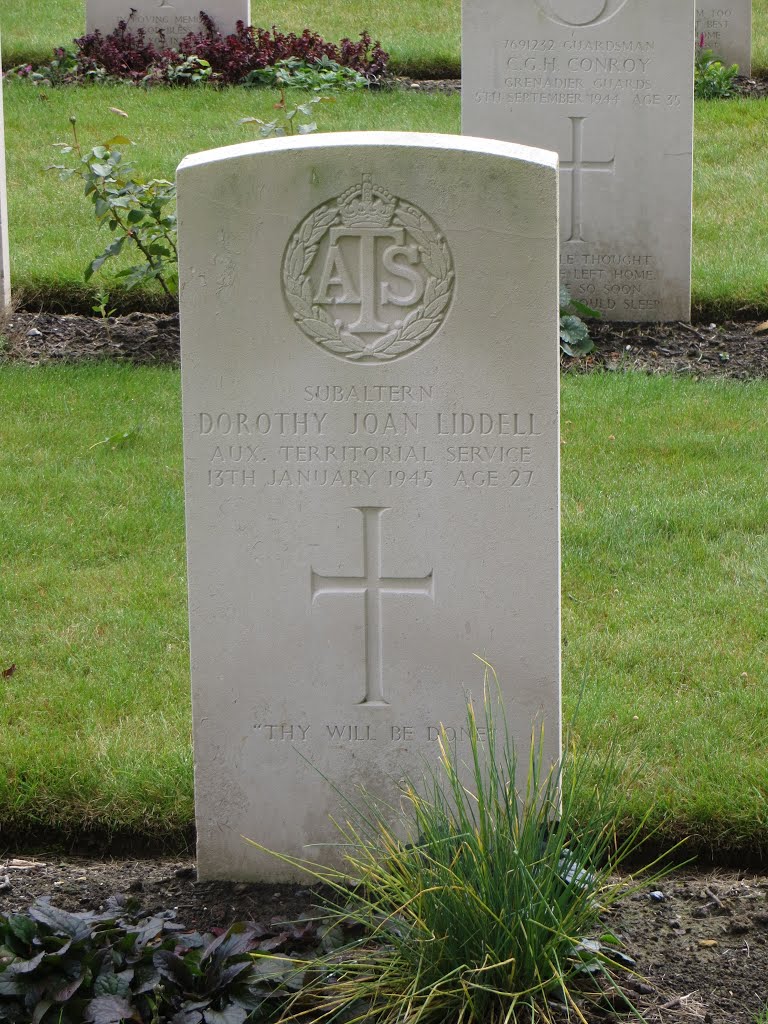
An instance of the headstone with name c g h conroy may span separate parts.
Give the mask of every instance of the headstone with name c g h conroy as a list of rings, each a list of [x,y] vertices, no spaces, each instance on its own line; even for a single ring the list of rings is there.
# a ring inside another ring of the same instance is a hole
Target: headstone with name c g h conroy
[[[709,0],[696,0],[696,46],[700,45],[702,35],[704,48],[712,50],[716,56],[729,65],[735,63],[739,65],[740,74],[750,76],[751,70],[752,0],[734,0],[724,3],[713,3]]]
[[[234,32],[239,19],[247,26],[250,21],[250,0],[170,0],[86,0],[86,32],[91,33],[98,30],[103,34],[108,34],[117,28],[119,22],[126,21],[129,31],[134,33],[143,28],[146,38],[158,45],[163,44],[175,48],[188,33],[205,31],[199,16],[201,9],[212,19],[218,31],[224,36]]]
[[[694,35],[694,4],[673,0],[463,0],[462,87],[462,129],[465,133],[554,149],[560,154],[561,238],[561,279],[574,296],[590,304],[609,319],[620,321],[688,320],[690,313],[693,80],[690,51]]]
[[[187,157],[178,171],[185,471],[199,875],[203,878],[291,880],[297,871],[244,843],[243,836],[294,857],[339,860],[328,844],[338,838],[328,816],[347,813],[327,779],[352,796],[359,785],[392,800],[405,773],[417,778],[436,755],[441,722],[466,755],[465,698],[482,695],[483,657],[497,669],[512,733],[526,760],[533,720],[544,719],[547,758],[558,757],[560,727],[556,156],[550,153],[485,140],[401,133],[347,133],[252,143]]]

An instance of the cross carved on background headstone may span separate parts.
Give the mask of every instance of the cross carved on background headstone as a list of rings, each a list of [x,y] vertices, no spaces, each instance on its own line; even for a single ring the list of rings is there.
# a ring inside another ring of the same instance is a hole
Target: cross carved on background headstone
[[[571,194],[571,211],[570,234],[566,241],[571,242],[578,242],[585,241],[583,236],[582,203],[582,173],[589,172],[614,172],[615,158],[603,161],[587,160],[583,159],[583,124],[587,116],[571,116],[572,132],[571,159],[567,161],[561,159],[560,170],[570,174]]]

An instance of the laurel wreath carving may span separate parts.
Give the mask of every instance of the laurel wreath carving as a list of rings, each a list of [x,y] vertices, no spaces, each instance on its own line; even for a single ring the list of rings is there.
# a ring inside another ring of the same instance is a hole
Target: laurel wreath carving
[[[377,338],[367,341],[345,329],[341,321],[333,319],[325,309],[313,301],[313,288],[308,273],[325,233],[342,219],[340,211],[334,201],[319,207],[308,216],[290,240],[284,258],[282,275],[285,295],[300,329],[323,349],[352,361],[389,361],[415,348],[432,335],[439,325],[451,298],[454,275],[451,256],[446,242],[426,215],[416,208],[399,201],[390,223],[406,229],[418,246],[422,265],[428,274],[421,303],[390,330]]]
[[[557,0],[537,0],[538,5],[542,10],[546,17],[557,24],[580,28],[583,27],[600,25],[618,13],[627,2],[627,0],[615,0],[611,3],[606,0],[599,6],[599,10],[595,10],[590,18],[579,20],[575,20],[558,10],[558,6],[568,6],[564,4],[558,4]]]

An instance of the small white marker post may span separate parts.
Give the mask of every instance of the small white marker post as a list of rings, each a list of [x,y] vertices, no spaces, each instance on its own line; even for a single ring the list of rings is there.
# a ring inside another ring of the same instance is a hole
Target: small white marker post
[[[0,308],[8,306],[11,300],[7,202],[7,192],[5,158],[4,122],[2,91],[2,66],[0,62]]]

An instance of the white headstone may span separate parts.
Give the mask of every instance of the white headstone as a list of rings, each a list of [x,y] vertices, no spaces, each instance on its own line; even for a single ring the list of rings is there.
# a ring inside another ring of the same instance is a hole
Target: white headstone
[[[405,771],[420,777],[425,757],[434,761],[441,722],[465,752],[465,694],[481,695],[484,657],[497,671],[515,738],[527,758],[532,719],[545,717],[547,757],[559,754],[559,587],[556,155],[503,143],[449,136],[360,132],[251,143],[187,157],[178,170],[185,463],[198,855],[200,877],[290,879],[297,873],[245,844],[242,835],[290,855],[328,860],[332,851],[310,845],[338,839],[328,817],[345,809],[324,776],[352,796],[356,785],[392,797]]]
[[[7,201],[7,191],[5,151],[2,66],[0,64],[0,307],[8,305],[11,299]]]
[[[704,48],[713,50],[716,56],[728,64],[737,63],[742,75],[750,76],[751,72],[752,0],[735,0],[721,4],[696,0],[696,45],[704,36]]]
[[[157,44],[162,42],[174,48],[188,33],[205,31],[199,16],[201,10],[213,19],[218,31],[225,35],[235,31],[239,19],[247,26],[250,22],[250,0],[86,0],[86,31],[90,33],[98,30],[104,34],[112,32],[120,21],[125,21],[131,33],[143,28],[146,37]]]
[[[661,0],[463,0],[462,123],[463,132],[558,150],[560,156],[561,236],[561,279],[576,297],[588,302],[609,319],[629,321],[687,319],[690,314],[691,204],[692,188],[692,69],[688,56],[694,32],[694,4]]]

